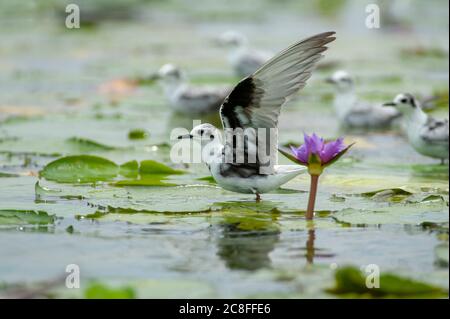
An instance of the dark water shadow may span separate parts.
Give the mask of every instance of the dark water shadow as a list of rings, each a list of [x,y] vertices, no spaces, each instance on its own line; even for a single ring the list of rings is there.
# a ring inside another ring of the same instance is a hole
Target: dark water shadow
[[[276,224],[276,218],[271,214],[259,214],[263,217],[253,215],[249,216],[243,215],[239,216],[225,217],[219,225],[222,234],[219,238],[217,244],[218,250],[217,255],[224,261],[227,268],[239,270],[254,270],[271,267],[271,260],[269,255],[274,249],[280,238],[280,232]]]

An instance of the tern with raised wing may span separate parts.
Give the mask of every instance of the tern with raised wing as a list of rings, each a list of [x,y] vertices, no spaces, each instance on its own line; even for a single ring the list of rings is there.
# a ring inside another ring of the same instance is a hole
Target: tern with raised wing
[[[178,138],[189,138],[200,142],[204,147],[209,146],[208,151],[202,151],[202,161],[207,164],[213,177],[220,187],[232,191],[242,193],[252,193],[256,195],[256,199],[260,200],[260,194],[269,192],[279,187],[300,174],[306,172],[306,168],[293,165],[276,165],[278,148],[277,137],[278,120],[282,105],[291,97],[304,87],[318,61],[323,57],[322,53],[327,50],[326,45],[334,40],[334,32],[326,32],[311,37],[296,43],[281,52],[271,59],[254,73],[241,80],[227,97],[220,108],[220,113],[225,133],[225,142],[220,141],[218,128],[206,123],[194,127],[189,134]],[[237,157],[245,159],[238,162]],[[244,133],[246,138],[240,139]],[[239,139],[244,142],[238,144]],[[258,134],[262,130],[264,134]]]

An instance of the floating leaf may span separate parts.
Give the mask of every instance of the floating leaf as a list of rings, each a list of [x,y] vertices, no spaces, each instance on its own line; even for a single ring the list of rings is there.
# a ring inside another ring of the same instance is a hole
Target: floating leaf
[[[149,135],[147,131],[143,129],[132,129],[134,130],[130,130],[128,134],[128,138],[131,140],[146,139]]]
[[[348,208],[337,212],[332,215],[335,220],[339,222],[357,226],[377,225],[388,224],[401,224],[418,225],[425,220],[435,222],[445,222],[449,219],[443,211],[443,206],[439,204],[423,204],[421,205],[395,205],[377,208],[376,210],[369,210]]]
[[[139,163],[136,161],[134,160],[120,165],[120,173],[121,175],[126,177],[135,178],[138,176],[139,168]]]
[[[439,297],[439,296],[443,297],[446,293],[442,288],[410,279],[402,277],[389,273],[381,273],[379,279],[379,288],[368,288],[366,284],[366,278],[358,268],[348,266],[337,270],[335,274],[335,287],[327,290],[328,292],[339,295],[358,295],[362,297],[373,297],[378,298],[382,297],[401,298],[427,297],[432,298]]]
[[[12,209],[10,210],[0,210],[0,225],[28,225],[26,224],[35,225],[44,225],[53,224],[56,218],[55,216],[48,215],[45,211],[23,210],[16,210]]]
[[[130,287],[123,287],[113,288],[100,283],[93,283],[86,289],[84,293],[84,297],[88,299],[134,299],[136,296],[135,290]]]
[[[206,177],[197,178],[197,180],[201,181],[205,181],[213,184],[217,184],[216,183],[215,179],[211,176],[204,176]]]
[[[0,178],[5,177],[16,177],[20,175],[15,174],[0,172]]]
[[[73,148],[74,148],[74,152],[83,153],[87,153],[95,151],[106,151],[115,149],[114,147],[105,145],[89,139],[74,137],[67,139],[66,142],[68,144]]]
[[[400,51],[402,57],[421,57],[444,58],[448,56],[448,53],[442,49],[437,47],[429,47],[417,46],[415,47],[405,48]]]
[[[140,163],[139,173],[145,175],[154,175],[152,174],[161,175],[175,175],[184,174],[185,172],[180,170],[176,170],[170,167],[156,161],[152,160],[145,160]]]
[[[89,155],[78,155],[74,156],[69,156],[58,159],[46,165],[40,173],[40,176],[50,180],[65,183],[85,183],[103,181],[111,181],[119,175],[127,177],[136,178],[140,174],[146,177],[132,182],[128,181],[128,185],[161,185],[156,181],[161,179],[161,175],[183,174],[183,171],[173,169],[161,163],[151,160],[144,160],[139,165],[137,161],[131,161],[119,166],[115,163],[105,158]],[[148,178],[147,176],[153,176],[158,175],[160,176]],[[160,186],[166,186],[164,183]]]
[[[74,229],[73,225],[69,225],[66,229],[66,232],[70,234],[73,234],[74,230]]]
[[[368,192],[362,193],[362,196],[369,197],[374,200],[380,201],[399,202],[404,200],[408,197],[413,194],[413,192],[405,189],[403,188],[392,188],[390,189],[385,189]]]
[[[165,187],[173,186],[177,186],[177,184],[169,183],[162,181],[166,176],[167,175],[142,175],[141,178],[133,180],[124,180],[118,181],[113,184],[116,186],[167,186]]]
[[[69,156],[58,159],[46,165],[40,173],[40,176],[46,178],[46,179],[64,183],[82,183],[113,180],[118,174],[121,168],[118,165],[111,161],[100,157],[88,155],[78,155],[76,156]]]

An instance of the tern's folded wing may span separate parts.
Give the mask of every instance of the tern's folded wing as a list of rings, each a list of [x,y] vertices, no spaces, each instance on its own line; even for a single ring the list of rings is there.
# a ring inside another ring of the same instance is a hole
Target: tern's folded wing
[[[422,139],[430,143],[443,144],[447,144],[448,146],[449,140],[449,124],[448,120],[437,120],[430,117],[427,123],[420,131],[420,135]]]

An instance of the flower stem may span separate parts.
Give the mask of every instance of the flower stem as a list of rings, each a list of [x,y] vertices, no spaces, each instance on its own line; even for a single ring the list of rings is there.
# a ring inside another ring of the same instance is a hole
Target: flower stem
[[[316,197],[318,184],[319,175],[311,175],[311,179],[309,197],[308,205],[306,213],[306,219],[311,220],[313,219],[314,215],[314,210]]]

